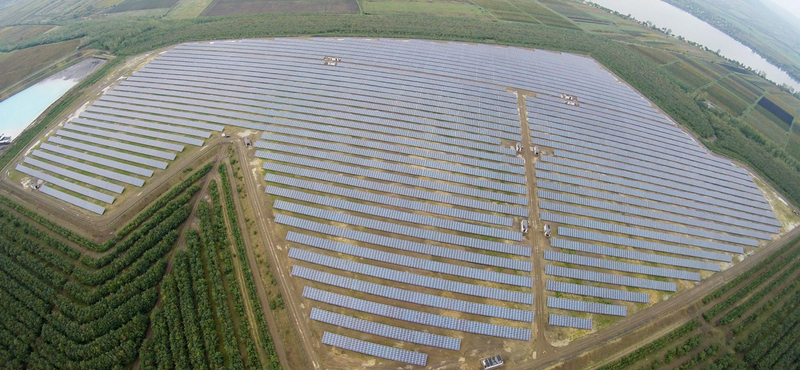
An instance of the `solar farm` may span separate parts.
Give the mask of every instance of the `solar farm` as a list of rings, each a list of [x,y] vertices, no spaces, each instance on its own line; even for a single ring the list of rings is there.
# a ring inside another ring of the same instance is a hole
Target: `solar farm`
[[[579,338],[690,289],[715,272],[728,268],[776,236],[782,227],[752,176],[729,160],[714,155],[629,86],[587,56],[517,48],[415,40],[369,39],[275,39],[202,42],[177,45],[114,85],[63,125],[52,130],[13,167],[44,198],[95,218],[168,172],[180,157],[204,150],[223,133],[255,139],[248,154],[263,194],[251,195],[267,212],[278,238],[273,241],[279,269],[292,275],[284,293],[291,295],[301,332],[310,338],[326,369],[422,367],[477,366],[477,360],[501,353],[507,364],[524,364],[536,349]]]

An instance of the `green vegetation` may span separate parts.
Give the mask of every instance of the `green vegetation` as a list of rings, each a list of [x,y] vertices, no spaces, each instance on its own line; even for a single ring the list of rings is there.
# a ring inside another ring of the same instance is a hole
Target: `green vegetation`
[[[650,355],[655,353],[671,344],[696,329],[699,325],[698,321],[693,320],[688,323],[653,342],[648,344],[643,347],[638,349],[632,353],[623,357],[617,361],[606,365],[599,368],[599,370],[610,370],[623,369],[645,358]]]
[[[36,75],[40,78],[45,77],[36,73],[41,70],[45,69],[69,55],[75,53],[76,49],[80,44],[80,40],[73,40],[64,42],[52,44],[45,44],[12,52],[0,61],[0,80],[0,93],[5,91],[13,87],[21,82],[31,75]],[[0,42],[0,48],[4,46]]]
[[[131,11],[152,9],[165,8],[169,8],[176,4],[178,0],[124,0],[119,4],[113,7],[109,11],[110,13]]]

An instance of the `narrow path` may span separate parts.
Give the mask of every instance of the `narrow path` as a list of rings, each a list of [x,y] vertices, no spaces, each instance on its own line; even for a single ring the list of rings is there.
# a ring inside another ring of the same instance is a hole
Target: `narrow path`
[[[545,302],[546,298],[544,279],[543,246],[546,241],[540,231],[544,227],[538,218],[539,211],[538,207],[535,171],[535,156],[531,147],[531,140],[529,123],[527,119],[527,112],[525,94],[536,96],[529,92],[517,90],[517,101],[521,127],[522,141],[522,153],[526,169],[529,218],[529,231],[526,237],[532,252],[532,269],[534,304],[534,315],[533,330],[535,334],[533,348],[534,356],[540,356],[545,354],[553,348],[547,340],[545,336],[547,322],[546,306]]]
[[[309,359],[315,369],[319,369],[320,363],[313,345],[313,341],[303,334],[309,332],[306,325],[308,320],[299,312],[299,304],[292,295],[285,291],[290,285],[289,267],[281,264],[279,253],[272,240],[279,240],[270,224],[271,214],[264,212],[259,190],[258,183],[261,179],[253,177],[249,169],[249,162],[247,156],[247,150],[240,140],[236,146],[236,152],[238,156],[238,160],[242,167],[244,181],[255,219],[259,224],[259,233],[266,253],[271,257],[270,266],[275,266],[271,270],[278,283],[278,288],[290,317],[294,321],[293,326],[297,329],[298,337],[303,343],[305,357]],[[285,369],[290,369],[286,350],[281,336],[277,329],[277,325],[268,304],[268,299],[259,275],[255,280],[262,303],[262,309],[268,322],[269,328],[281,365]],[[244,237],[252,272],[257,274],[259,270],[250,239]],[[241,205],[236,198],[237,210],[241,210]],[[245,220],[240,213],[241,221]]]

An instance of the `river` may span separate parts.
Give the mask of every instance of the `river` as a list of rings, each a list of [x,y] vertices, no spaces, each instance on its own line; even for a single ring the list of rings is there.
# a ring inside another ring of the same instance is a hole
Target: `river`
[[[673,34],[682,36],[686,39],[703,45],[712,50],[718,51],[722,56],[739,62],[755,70],[764,72],[767,78],[779,84],[784,84],[793,87],[796,91],[800,91],[800,82],[793,80],[787,73],[760,56],[748,47],[692,15],[678,8],[659,0],[590,0],[594,3],[623,14],[628,14],[640,21],[649,21],[660,28],[671,29]]]
[[[104,59],[89,58],[62,71],[55,74],[36,84],[31,86],[1,102],[0,103],[0,134],[15,138],[40,116],[45,110],[74,86],[104,63]]]

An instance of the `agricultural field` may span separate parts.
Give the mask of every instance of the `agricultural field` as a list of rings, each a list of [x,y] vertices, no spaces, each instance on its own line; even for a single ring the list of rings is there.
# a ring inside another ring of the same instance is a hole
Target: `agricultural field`
[[[18,89],[20,84],[24,84],[30,76],[37,75],[41,78],[47,76],[41,71],[54,71],[50,67],[70,56],[75,56],[77,47],[81,44],[79,40],[75,40],[54,44],[44,45],[11,52],[4,56],[0,62],[0,68],[3,72],[0,76],[0,97],[10,96],[9,92]]]
[[[178,0],[125,0],[120,3],[112,7],[107,11],[110,13],[115,13],[133,11],[137,11],[153,9],[170,8],[178,2]]]
[[[206,16],[222,16],[235,14],[264,13],[316,13],[349,14],[358,14],[360,9],[356,0],[214,0],[201,15]]]
[[[486,19],[492,19],[490,14],[485,10],[469,2],[463,1],[434,1],[402,0],[374,1],[372,0],[363,0],[361,3],[364,14],[396,14],[401,13],[422,14],[432,14],[450,17],[462,17]]]

